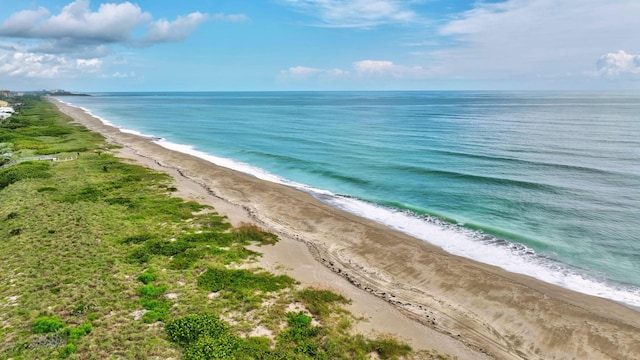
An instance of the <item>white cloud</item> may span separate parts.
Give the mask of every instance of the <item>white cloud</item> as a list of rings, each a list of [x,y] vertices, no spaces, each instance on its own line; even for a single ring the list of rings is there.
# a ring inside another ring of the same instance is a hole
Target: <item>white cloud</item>
[[[116,72],[109,74],[103,74],[101,77],[105,79],[112,78],[119,79],[130,78],[134,78],[136,77],[136,73],[132,71],[133,72],[120,72],[116,71]]]
[[[289,74],[296,76],[306,76],[310,74],[316,73],[322,70],[314,68],[299,66],[295,66],[297,67],[293,67],[288,70]]]
[[[335,69],[331,69],[324,72],[325,74],[325,78],[342,78],[350,76],[350,72],[337,68],[333,68]]]
[[[315,68],[300,66],[291,67],[286,70],[282,70],[280,73],[280,79],[285,80],[289,79],[296,80],[301,80],[306,79],[322,72],[323,70]]]
[[[150,13],[144,11],[137,5],[129,1],[100,4],[96,10],[91,10],[89,0],[75,0],[62,8],[58,14],[53,14],[45,8],[20,11],[13,14],[0,24],[0,37],[12,40],[0,43],[0,75],[12,77],[35,78],[73,78],[83,74],[92,74],[110,70],[115,78],[132,77],[131,73],[126,71],[114,71],[111,67],[123,67],[126,63],[114,51],[114,44],[129,46],[150,46],[159,43],[183,41],[200,25],[209,18],[208,14],[194,12],[184,16],[179,16],[173,21],[161,19],[155,21]],[[247,20],[246,16],[239,14],[215,14],[213,19],[234,22]],[[114,57],[113,61],[102,61],[110,56]]]
[[[390,61],[368,60],[361,60],[363,61],[354,62],[353,65],[357,72],[361,74],[379,74],[391,72],[394,67],[394,63]]]
[[[59,14],[43,19],[49,14],[48,10],[41,8],[37,11],[25,11],[14,14],[0,28],[0,35],[5,36],[25,38],[52,39],[68,38],[86,42],[116,42],[129,40],[132,29],[151,19],[151,15],[141,10],[138,6],[128,2],[117,4],[109,3],[100,5],[98,11],[92,12],[89,8],[89,0],[77,0],[63,8]]]
[[[0,25],[0,37],[30,39],[37,44],[32,51],[52,53],[70,53],[79,49],[86,52],[88,46],[98,46],[119,43],[124,45],[149,46],[156,43],[182,41],[210,16],[196,11],[185,16],[179,16],[173,21],[162,19],[154,21],[151,14],[142,10],[139,6],[130,2],[114,3],[102,3],[95,12],[90,9],[88,0],[76,0],[63,8],[59,14],[51,15],[47,9],[41,7],[37,10],[26,10],[15,13]],[[217,13],[213,19],[239,22],[246,19],[246,15],[238,14],[226,15]],[[145,24],[148,30],[137,37],[135,35]]]
[[[621,50],[617,52],[611,52],[601,56],[598,60],[597,65],[597,73],[598,75],[613,79],[625,76],[640,75],[640,55],[636,55],[628,54],[624,51]]]
[[[102,61],[99,59],[95,58],[93,59],[76,59],[76,69],[86,72],[95,72],[101,69]]]
[[[562,77],[568,74],[593,74],[594,63],[600,56],[611,48],[628,49],[638,49],[637,35],[640,31],[640,22],[638,18],[640,3],[636,0],[508,0],[496,3],[479,2],[474,9],[463,13],[440,28],[440,34],[449,39],[450,47],[430,52],[424,58],[440,69],[442,76],[476,79]]]
[[[237,22],[244,22],[249,20],[248,16],[244,14],[231,14],[217,13],[212,16],[212,19],[220,21]]]
[[[34,24],[49,15],[49,11],[41,6],[38,10],[28,10],[20,11],[11,15],[0,27],[0,35],[9,36],[16,36],[21,37],[25,34],[30,33]]]
[[[390,61],[372,60],[363,60],[352,63],[356,72],[359,76],[370,77],[389,77],[399,79],[410,79],[423,78],[428,76],[428,72],[420,66],[413,66],[413,67],[402,65],[397,65]]]
[[[72,78],[82,74],[93,73],[100,70],[102,63],[99,59],[92,59],[88,60],[82,59],[72,60],[67,57],[49,54],[40,54],[16,52],[12,54],[5,54],[0,56],[0,76],[11,77],[42,78],[59,78],[63,77]]]
[[[379,60],[364,60],[351,63],[351,70],[346,70],[338,68],[327,69],[323,69],[301,66],[292,67],[286,70],[281,71],[278,77],[282,80],[294,80],[298,81],[305,80],[316,80],[325,81],[345,79],[422,79],[428,76],[428,72],[420,66],[407,66],[395,64],[391,61]]]
[[[195,12],[185,16],[179,16],[175,21],[159,20],[150,24],[148,32],[142,40],[142,44],[151,43],[172,42],[184,40],[203,22],[208,18],[208,15],[199,12]]]
[[[317,18],[321,21],[320,25],[330,27],[370,27],[385,24],[404,24],[416,21],[418,19],[418,15],[408,7],[411,2],[395,0],[281,0],[286,4],[298,11]]]

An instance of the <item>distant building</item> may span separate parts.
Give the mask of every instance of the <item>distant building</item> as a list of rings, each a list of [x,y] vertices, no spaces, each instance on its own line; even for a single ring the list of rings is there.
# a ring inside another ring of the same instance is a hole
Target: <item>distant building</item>
[[[9,97],[11,96],[11,92],[8,90],[0,90],[0,96]]]
[[[12,115],[13,115],[14,111],[15,110],[11,107],[7,106],[0,106],[0,120],[3,120],[7,118]]]

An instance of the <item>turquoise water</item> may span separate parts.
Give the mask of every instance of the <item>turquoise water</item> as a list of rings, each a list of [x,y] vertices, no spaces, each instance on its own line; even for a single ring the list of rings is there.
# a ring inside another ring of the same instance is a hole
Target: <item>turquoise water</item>
[[[60,99],[84,108],[116,126],[155,137],[164,146],[191,153],[263,178],[301,188],[331,205],[374,219],[435,244],[448,251],[586,293],[610,298],[640,308],[640,93],[461,92],[236,92],[232,93],[110,93],[87,97],[67,97]]]

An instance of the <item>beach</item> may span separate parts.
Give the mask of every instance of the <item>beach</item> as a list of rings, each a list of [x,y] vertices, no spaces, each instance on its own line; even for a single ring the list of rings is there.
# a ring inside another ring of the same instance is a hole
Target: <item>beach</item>
[[[510,273],[501,269],[449,254],[432,245],[377,223],[331,207],[302,191],[263,180],[219,166],[193,156],[164,148],[147,138],[124,132],[105,124],[80,109],[52,100],[60,110],[90,130],[100,133],[110,142],[122,146],[117,155],[169,174],[175,179],[178,196],[212,206],[234,224],[253,222],[277,234],[281,240],[276,246],[260,248],[262,266],[274,272],[286,272],[304,284],[332,289],[354,300],[349,310],[366,319],[357,329],[364,333],[389,333],[419,349],[431,349],[462,359],[635,359],[640,353],[640,312],[611,301],[571,291],[522,275]]]

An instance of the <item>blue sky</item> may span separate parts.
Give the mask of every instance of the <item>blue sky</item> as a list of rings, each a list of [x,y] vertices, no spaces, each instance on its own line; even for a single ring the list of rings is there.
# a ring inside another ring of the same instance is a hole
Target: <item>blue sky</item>
[[[640,90],[640,0],[404,0],[212,0],[208,1],[26,0],[0,0],[0,87],[15,90],[52,89],[60,88],[76,91],[97,91],[354,90],[440,90],[459,89],[506,90],[625,89]]]

